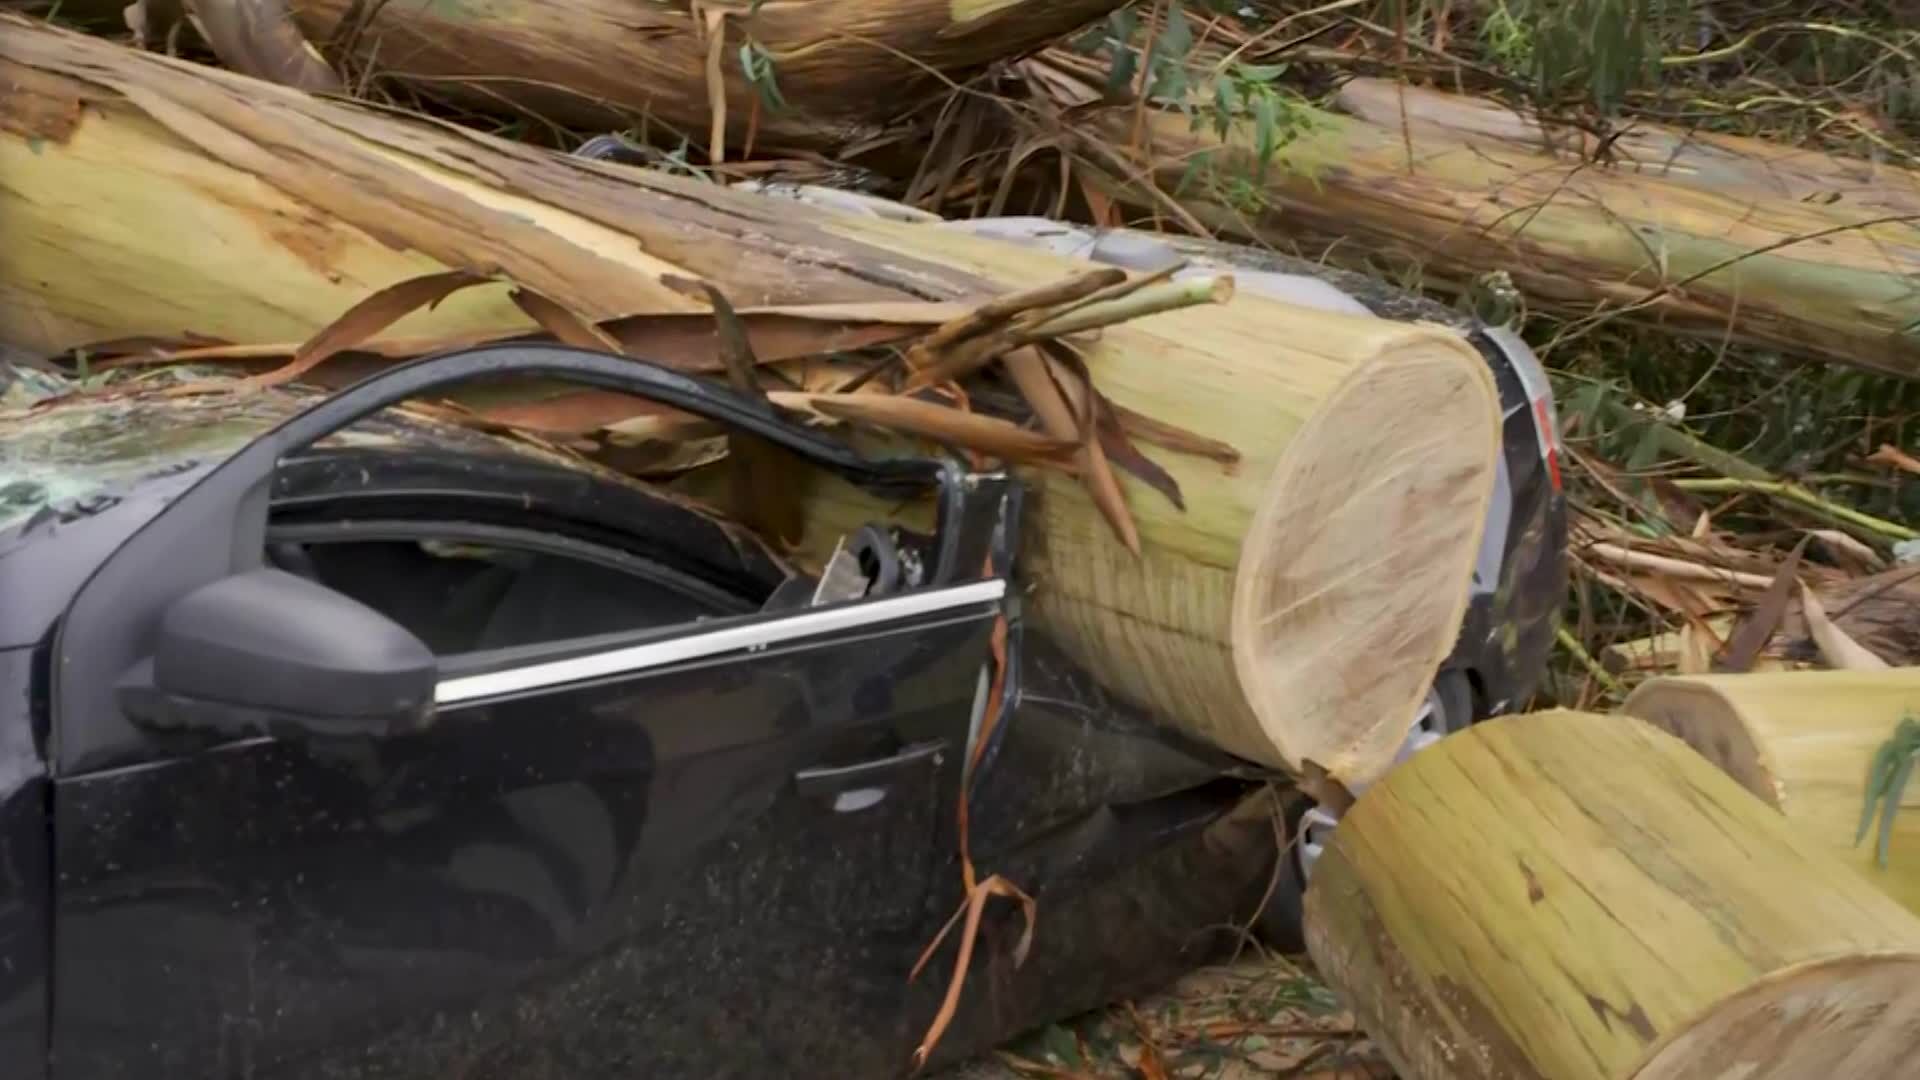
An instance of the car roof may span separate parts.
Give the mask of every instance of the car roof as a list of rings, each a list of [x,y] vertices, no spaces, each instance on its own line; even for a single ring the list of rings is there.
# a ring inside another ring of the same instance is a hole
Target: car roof
[[[0,649],[27,647],[40,640],[84,580],[131,535],[211,468],[325,395],[326,391],[300,387],[271,387],[242,391],[231,373],[184,368],[159,370],[130,377],[78,380],[0,359],[0,597]],[[389,450],[412,457],[487,457],[546,470],[548,475],[592,478],[658,501],[659,488],[569,453],[427,417],[402,407],[375,414],[318,443],[306,458]],[[234,387],[207,393],[169,393],[191,382]]]
[[[144,486],[216,465],[262,434],[324,398],[325,391],[296,386],[244,388],[240,379],[223,371],[180,367],[96,386],[45,371],[0,363],[0,536],[50,515],[63,519],[81,518]],[[379,412],[316,444],[316,448],[435,450],[444,453],[511,458],[638,483],[573,454],[431,418],[403,407]],[[178,393],[189,382],[208,392]]]

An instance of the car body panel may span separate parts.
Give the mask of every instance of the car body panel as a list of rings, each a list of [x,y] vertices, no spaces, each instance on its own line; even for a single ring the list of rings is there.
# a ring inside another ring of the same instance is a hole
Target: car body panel
[[[49,902],[51,895],[48,813],[49,787],[41,737],[29,723],[0,723],[0,1068],[9,1079],[40,1080],[47,1075],[49,1016],[49,944],[52,940]],[[16,721],[32,715],[44,715],[44,678],[35,678],[36,667],[45,661],[28,648],[0,649],[0,721]]]
[[[924,757],[888,778],[881,802],[848,814],[796,785],[796,773],[897,755],[903,747],[963,740],[991,620],[980,607],[964,617],[910,620],[879,629],[451,710],[424,736],[371,742],[241,741],[173,759],[58,780],[55,797],[58,847],[62,875],[55,971],[56,1055],[63,1076],[434,1075],[458,1061],[469,1075],[597,1075],[616,1066],[660,1076],[804,1074],[874,1075],[904,1055],[900,987],[929,926],[926,900],[957,780],[958,752]]]

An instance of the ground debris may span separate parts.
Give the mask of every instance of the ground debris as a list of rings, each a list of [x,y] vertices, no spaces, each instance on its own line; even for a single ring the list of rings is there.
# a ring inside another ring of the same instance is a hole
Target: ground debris
[[[1239,959],[1199,969],[1154,994],[1029,1033],[995,1053],[935,1074],[938,1080],[1030,1080],[1041,1077],[1082,1080],[1156,1080],[1160,1077],[1217,1080],[1394,1080],[1392,1068],[1333,995],[1298,961],[1250,950]]]

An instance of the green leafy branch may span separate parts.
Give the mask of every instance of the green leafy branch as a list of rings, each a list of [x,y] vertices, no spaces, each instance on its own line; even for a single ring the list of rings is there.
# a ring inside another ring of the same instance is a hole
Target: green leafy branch
[[[1900,721],[1893,734],[1878,750],[1869,765],[1865,799],[1855,841],[1857,847],[1878,818],[1876,861],[1881,867],[1886,867],[1893,823],[1907,785],[1920,758],[1920,721],[1909,714]]]

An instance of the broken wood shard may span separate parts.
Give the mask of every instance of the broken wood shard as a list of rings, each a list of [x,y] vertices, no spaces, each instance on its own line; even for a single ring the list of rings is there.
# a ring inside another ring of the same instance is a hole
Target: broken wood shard
[[[1558,710],[1489,720],[1422,750],[1360,796],[1319,858],[1305,902],[1307,940],[1318,970],[1349,1004],[1405,1080],[1526,1077],[1548,1080],[1812,1080],[1907,1076],[1920,1056],[1920,919],[1841,866],[1827,851],[1678,740],[1638,720]]]

